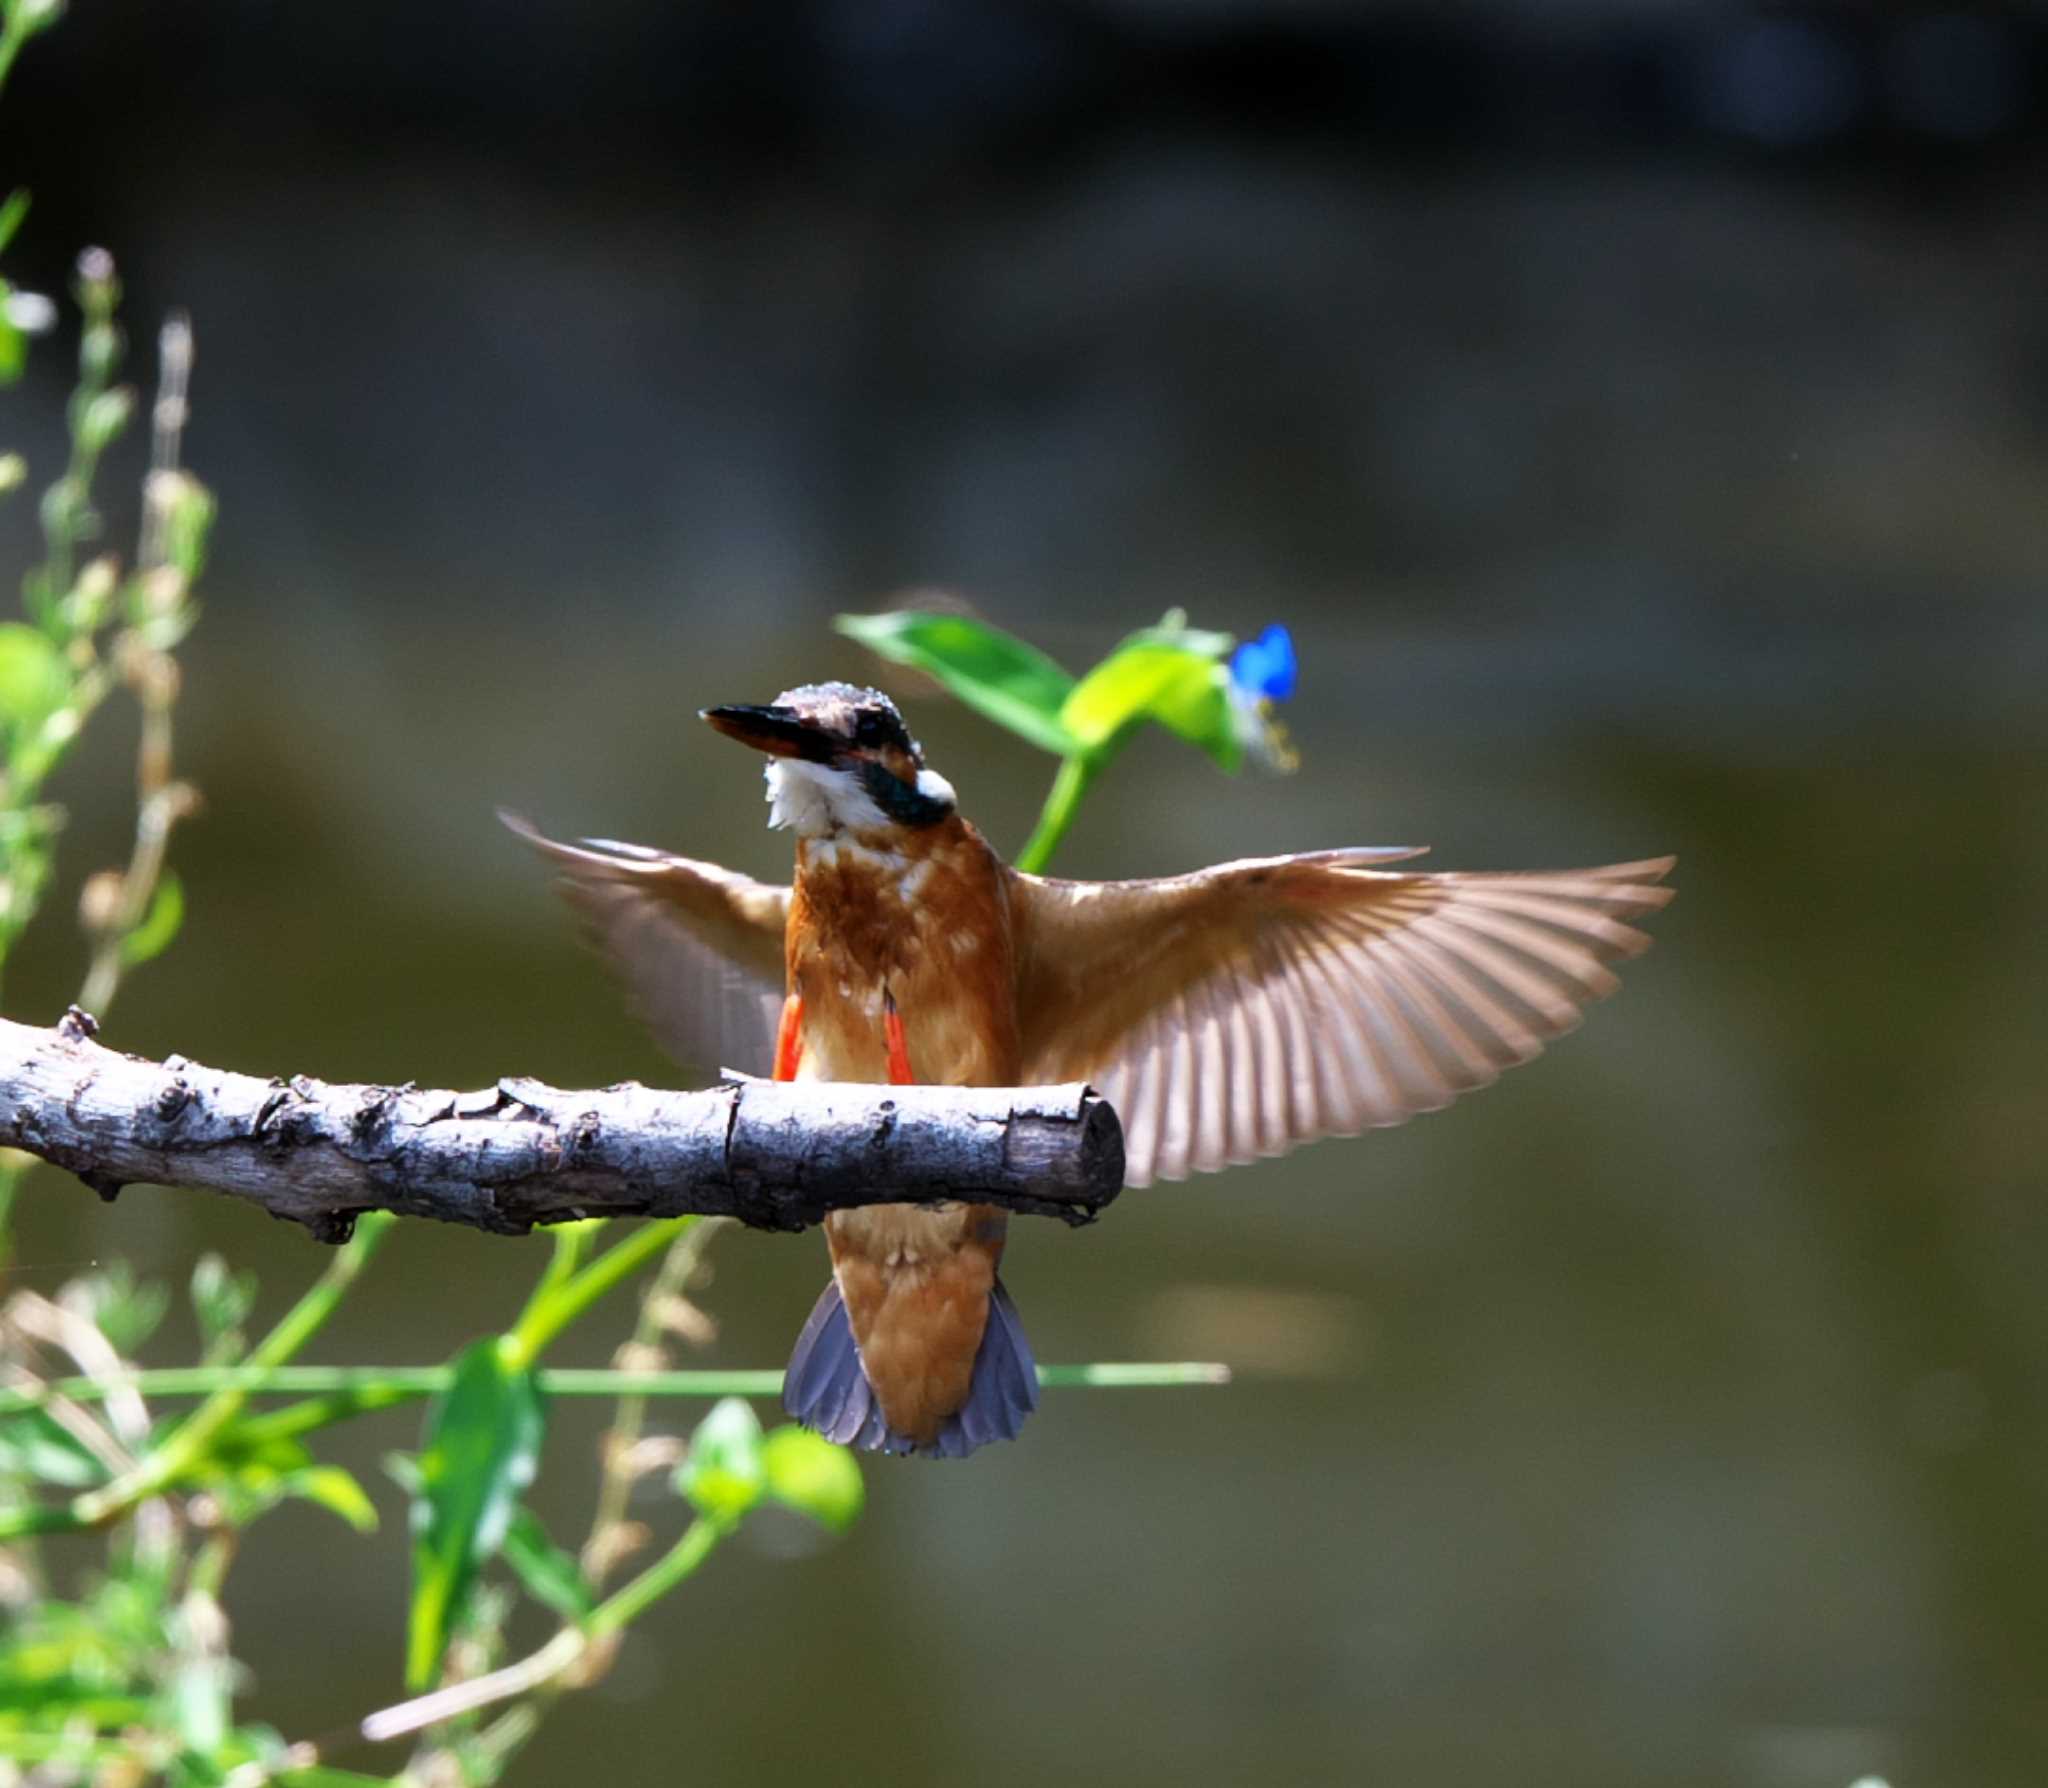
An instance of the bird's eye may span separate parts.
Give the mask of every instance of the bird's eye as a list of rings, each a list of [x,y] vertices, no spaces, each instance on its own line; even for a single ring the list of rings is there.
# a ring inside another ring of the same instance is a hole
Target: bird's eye
[[[879,746],[897,740],[897,730],[889,724],[888,718],[876,712],[866,712],[859,715],[855,724],[854,739],[857,744],[864,746]]]

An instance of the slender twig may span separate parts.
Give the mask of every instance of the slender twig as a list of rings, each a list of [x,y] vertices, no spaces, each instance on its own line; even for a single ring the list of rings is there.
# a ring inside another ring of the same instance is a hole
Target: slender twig
[[[173,714],[180,684],[178,667],[168,652],[145,643],[140,633],[126,637],[125,677],[135,694],[141,718],[136,768],[137,810],[136,830],[127,869],[120,873],[112,912],[96,927],[92,958],[79,1003],[102,1017],[114,998],[128,962],[129,942],[156,899],[172,827],[193,810],[196,798],[189,787],[172,779]],[[152,409],[151,466],[146,482],[137,566],[145,601],[173,607],[184,599],[183,574],[166,564],[166,543],[181,482],[179,470],[182,434],[188,414],[193,341],[189,319],[174,313],[159,333],[159,387]],[[175,589],[159,595],[150,580],[173,579]]]
[[[595,1510],[580,1556],[581,1568],[594,1584],[602,1581],[611,1563],[622,1556],[620,1537],[626,1530],[626,1510],[637,1474],[634,1468],[635,1450],[643,1433],[648,1397],[637,1384],[619,1397],[611,1425],[603,1437],[600,1485]],[[642,1295],[634,1333],[616,1357],[659,1367],[663,1361],[660,1344],[665,1308],[684,1295],[705,1250],[721,1225],[699,1220],[674,1237],[658,1271]]]

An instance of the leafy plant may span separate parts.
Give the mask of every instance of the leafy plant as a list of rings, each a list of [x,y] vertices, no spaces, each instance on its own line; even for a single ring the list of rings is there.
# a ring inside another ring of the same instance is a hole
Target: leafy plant
[[[246,1674],[232,1657],[226,1595],[243,1534],[288,1500],[312,1503],[360,1535],[377,1530],[376,1504],[358,1481],[312,1449],[325,1430],[408,1402],[430,1400],[418,1449],[388,1461],[411,1506],[413,1592],[391,1656],[408,1696],[357,1721],[360,1743],[412,1742],[401,1780],[488,1783],[501,1776],[557,1695],[596,1680],[633,1622],[687,1580],[750,1518],[773,1507],[842,1534],[858,1520],[867,1492],[854,1456],[791,1424],[765,1430],[745,1397],[776,1395],[781,1373],[672,1370],[670,1346],[709,1332],[689,1293],[717,1224],[686,1217],[613,1234],[602,1219],[560,1226],[533,1290],[502,1332],[467,1342],[441,1367],[310,1366],[299,1359],[376,1262],[398,1219],[371,1212],[270,1330],[251,1338],[256,1282],[214,1255],[200,1260],[186,1291],[200,1342],[197,1365],[146,1368],[135,1361],[170,1308],[170,1291],[119,1261],[48,1296],[19,1288],[0,1305],[0,1778],[38,1783],[166,1781],[176,1788],[376,1782],[237,1714]],[[124,689],[140,710],[134,841],[126,865],[87,878],[79,904],[87,957],[79,1003],[102,1016],[129,974],[173,944],[188,907],[167,844],[197,796],[172,773],[172,716],[215,504],[178,459],[193,348],[182,318],[164,328],[138,545],[127,565],[105,550],[96,486],[138,409],[134,392],[116,382],[124,351],[113,259],[95,248],[78,259],[79,350],[65,464],[41,498],[43,557],[23,578],[23,618],[0,622],[0,971],[47,894],[64,817],[43,791],[100,707]],[[1046,860],[1090,783],[1138,724],[1157,720],[1234,770],[1248,756],[1285,764],[1270,705],[1292,689],[1292,646],[1277,628],[1246,647],[1168,616],[1077,680],[1028,645],[983,624],[938,616],[879,616],[841,622],[882,654],[929,671],[962,700],[1063,762],[1028,862]],[[546,1462],[550,1406],[566,1395],[614,1401],[588,1533],[577,1551],[556,1543],[525,1500]],[[623,1285],[638,1282],[640,1313],[610,1370],[550,1370],[546,1353]],[[1127,1386],[1218,1382],[1217,1367],[1170,1365],[1044,1367],[1046,1385]],[[0,282],[0,383],[12,383],[54,306]],[[633,1486],[661,1472],[673,1488],[678,1532],[636,1572],[615,1582],[651,1536],[625,1513]],[[26,43],[60,16],[62,0],[0,0],[0,85]],[[506,1624],[523,1599],[559,1622],[546,1644],[506,1662]],[[649,1429],[653,1399],[719,1398],[688,1438]],[[10,1203],[33,1160],[0,1150],[0,1261]],[[18,192],[0,207],[0,251],[24,220],[28,200]],[[0,495],[27,478],[20,456],[0,454]]]
[[[1062,759],[1036,828],[1016,857],[1017,867],[1037,873],[1046,867],[1094,782],[1141,725],[1156,723],[1202,750],[1227,772],[1236,773],[1249,761],[1273,772],[1291,772],[1298,763],[1273,710],[1296,690],[1297,667],[1292,638],[1278,623],[1242,645],[1227,633],[1189,628],[1182,610],[1170,611],[1157,626],[1134,632],[1079,680],[1030,644],[979,620],[952,614],[909,610],[838,617],[837,629],[882,657],[928,674],[966,705],[1036,747]]]

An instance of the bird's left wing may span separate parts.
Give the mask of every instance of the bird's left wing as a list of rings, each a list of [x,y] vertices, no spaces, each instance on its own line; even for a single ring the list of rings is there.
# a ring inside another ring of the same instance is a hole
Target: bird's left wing
[[[1419,852],[1354,850],[1238,862],[1170,880],[1091,884],[1013,874],[1011,892],[1020,968],[1019,1016],[1026,1083],[1093,1080],[1125,1122],[1128,1185],[1141,1185],[1281,1152],[1310,1139],[1399,1122],[1492,1080],[1577,1023],[1582,1006],[1618,985],[1606,963],[1640,953],[1650,940],[1626,922],[1665,905],[1670,857],[1571,872],[1403,874],[1369,866]]]
[[[560,891],[627,986],[630,1002],[665,1050],[686,1066],[708,1073],[727,1066],[765,1075],[769,1071],[785,985],[784,944],[791,889],[763,884],[718,866],[611,841],[588,839],[572,845],[546,839],[519,816],[500,812],[503,823],[561,871]]]

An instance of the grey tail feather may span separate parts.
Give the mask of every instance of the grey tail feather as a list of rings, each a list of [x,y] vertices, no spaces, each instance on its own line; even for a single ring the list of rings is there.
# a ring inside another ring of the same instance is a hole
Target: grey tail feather
[[[784,1378],[784,1409],[796,1420],[837,1443],[895,1455],[923,1451],[930,1457],[960,1458],[991,1441],[1013,1439],[1039,1400],[1036,1366],[1014,1306],[999,1279],[995,1284],[966,1404],[943,1424],[933,1444],[923,1449],[888,1425],[865,1377],[836,1281],[828,1281],[797,1341]]]

